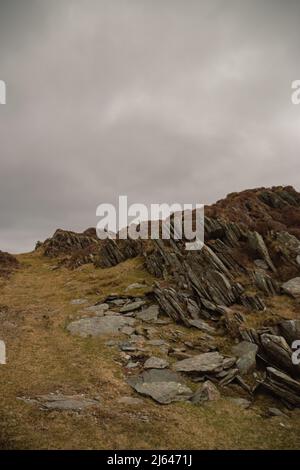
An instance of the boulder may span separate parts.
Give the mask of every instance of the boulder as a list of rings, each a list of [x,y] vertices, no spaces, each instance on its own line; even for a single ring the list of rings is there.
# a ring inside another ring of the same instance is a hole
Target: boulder
[[[144,363],[144,368],[147,369],[163,369],[167,367],[169,365],[167,361],[161,358],[152,356]]]
[[[187,386],[180,383],[174,382],[154,382],[150,383],[146,382],[136,384],[135,389],[137,392],[143,395],[150,396],[154,400],[161,404],[168,404],[172,402],[179,401],[186,401],[190,399],[192,392]]]
[[[67,330],[73,335],[78,335],[84,337],[90,336],[94,336],[113,335],[120,334],[120,330],[125,326],[133,326],[135,322],[135,319],[128,318],[121,316],[104,316],[106,317],[101,317],[83,318],[79,320],[73,322],[68,325]]]
[[[146,302],[141,300],[136,300],[138,301],[135,301],[125,305],[119,309],[120,314],[121,313],[125,313],[132,312],[139,309],[146,304]]]
[[[129,396],[123,396],[116,401],[119,403],[125,405],[134,406],[138,406],[143,404],[143,400],[141,400],[141,399]]]
[[[200,354],[187,359],[177,362],[174,366],[174,370],[176,371],[189,373],[198,372],[198,373],[211,372],[211,373],[216,372],[222,369],[224,357],[217,352],[210,352],[206,353]]]
[[[283,292],[284,292],[289,295],[296,299],[300,300],[300,277],[296,277],[296,278],[291,279],[283,284],[281,285]]]
[[[195,404],[198,403],[202,403],[206,401],[214,401],[220,399],[221,395],[217,388],[211,381],[207,380],[203,384],[199,385],[199,386],[196,391],[191,398],[191,402]]]
[[[157,320],[159,313],[159,307],[156,305],[151,305],[151,306],[143,310],[138,312],[135,314],[135,318],[146,322],[154,322]]]

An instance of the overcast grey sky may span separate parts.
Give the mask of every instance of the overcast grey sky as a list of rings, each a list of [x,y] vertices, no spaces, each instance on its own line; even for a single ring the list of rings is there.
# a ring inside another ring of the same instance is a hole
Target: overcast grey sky
[[[119,195],[127,194],[130,202],[211,203],[231,192],[253,187],[291,184],[299,189],[300,106],[291,105],[291,81],[300,78],[299,48],[300,40],[300,0],[206,0],[0,0],[0,78],[7,83],[7,105],[0,105],[0,249],[15,252],[31,250],[37,240],[50,236],[57,227],[81,231],[96,224],[96,206],[102,202],[115,203]]]

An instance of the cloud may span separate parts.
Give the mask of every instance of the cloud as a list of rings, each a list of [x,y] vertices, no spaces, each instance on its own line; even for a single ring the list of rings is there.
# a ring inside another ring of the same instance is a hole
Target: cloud
[[[22,2],[2,0],[0,6],[0,78],[7,83],[7,104],[0,107],[1,172],[0,177],[0,249],[15,252],[32,249],[36,240],[48,237],[58,226],[79,231],[97,223],[95,209],[101,202],[116,203],[120,194],[128,194],[129,202],[210,203],[230,192],[263,185],[292,184],[297,187],[300,165],[298,156],[300,108],[291,104],[291,82],[300,77],[297,61],[300,35],[298,24],[300,5],[298,1],[261,1],[213,0],[209,2],[169,0],[154,2],[143,0],[89,0],[33,1]]]

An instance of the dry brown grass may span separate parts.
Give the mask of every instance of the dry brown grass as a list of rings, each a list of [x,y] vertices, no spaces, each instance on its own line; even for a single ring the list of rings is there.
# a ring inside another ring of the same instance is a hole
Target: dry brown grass
[[[0,447],[14,449],[149,449],[175,448],[179,449],[268,448],[299,448],[300,425],[298,412],[293,413],[291,418],[261,418],[258,408],[242,410],[224,399],[212,405],[201,406],[179,403],[166,406],[158,405],[144,398],[144,404],[136,408],[118,404],[116,400],[120,396],[133,394],[125,382],[117,351],[106,347],[103,340],[92,338],[83,339],[70,336],[64,327],[73,318],[79,317],[82,307],[70,304],[71,299],[86,297],[91,304],[112,292],[122,293],[130,283],[144,280],[150,285],[153,280],[143,269],[141,259],[130,260],[114,268],[97,270],[91,265],[72,271],[65,269],[52,270],[55,261],[44,258],[37,253],[18,256],[22,267],[9,279],[0,282],[1,304],[8,306],[9,310],[2,319],[1,339],[7,341],[8,365],[1,366],[0,399]],[[47,412],[16,398],[22,396],[31,397],[57,391],[69,394],[82,393],[89,397],[100,397],[101,405],[99,409],[79,414],[64,412]],[[168,326],[161,330],[167,337],[173,328],[187,331],[177,326]],[[198,334],[190,331],[190,335]]]

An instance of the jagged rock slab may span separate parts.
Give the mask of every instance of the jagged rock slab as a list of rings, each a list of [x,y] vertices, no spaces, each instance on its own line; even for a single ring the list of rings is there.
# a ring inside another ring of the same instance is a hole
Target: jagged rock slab
[[[251,403],[249,400],[242,398],[231,398],[232,397],[228,398],[228,400],[237,406],[238,406],[244,409],[248,409],[250,407]]]
[[[198,403],[202,403],[206,401],[215,401],[219,399],[220,399],[221,395],[217,388],[211,381],[207,380],[203,384],[199,385],[199,386],[196,391],[191,398],[191,402],[195,404]]]
[[[274,280],[266,273],[261,271],[254,271],[253,274],[253,278],[255,285],[267,295],[270,296],[276,295],[280,294],[280,285]]]
[[[260,296],[256,295],[248,295],[244,294],[240,296],[240,300],[241,304],[245,306],[247,309],[252,310],[259,311],[263,311],[267,308],[266,307],[263,301]]]
[[[156,305],[151,305],[151,306],[135,314],[135,318],[146,322],[154,322],[158,319],[159,311],[159,307]]]
[[[175,382],[154,382],[150,383],[146,382],[144,383],[139,383],[134,387],[137,392],[143,395],[150,396],[154,400],[161,404],[169,404],[172,402],[181,401],[185,401],[189,400],[192,394],[192,390],[185,385]]]
[[[181,322],[188,326],[189,324],[186,308],[185,302],[185,298],[178,293],[175,289],[169,288],[161,289],[159,285],[156,285],[155,290],[154,288],[154,293],[159,304],[163,312],[164,312],[172,319],[176,322]]]
[[[152,356],[144,363],[144,368],[147,369],[163,369],[167,367],[169,365],[167,361],[161,358]]]
[[[93,336],[114,335],[119,334],[121,329],[125,326],[133,326],[135,322],[135,319],[128,318],[121,316],[107,316],[105,317],[101,317],[83,318],[79,320],[73,322],[68,325],[67,329],[71,334],[76,335],[83,336],[81,337]]]
[[[168,404],[174,401],[180,401],[187,400],[192,396],[192,392],[183,382],[183,380],[179,374],[168,369],[150,369],[137,376],[131,377],[126,381],[138,392],[143,395],[149,396],[160,404]]]
[[[265,379],[261,382],[260,382],[262,386],[277,396],[281,398],[292,405],[296,406],[300,406],[300,381],[296,380],[292,378],[288,375],[272,367],[267,367],[267,375]]]
[[[75,300],[71,300],[70,304],[73,305],[80,305],[84,304],[88,302],[87,299],[73,299]]]
[[[85,313],[86,312],[99,313],[103,313],[109,310],[109,305],[105,303],[101,303],[103,304],[98,304],[84,308]]]
[[[211,372],[211,373],[216,372],[222,369],[224,358],[222,355],[217,352],[208,352],[210,353],[205,353],[198,355],[192,357],[178,362],[174,366],[174,370],[179,372],[183,372],[190,373],[196,372],[200,373]]]
[[[43,409],[48,410],[71,411],[80,411],[93,406],[99,406],[99,402],[100,401],[86,398],[80,395],[71,395],[73,396],[58,394],[51,394],[47,395],[43,395],[33,399],[22,399],[26,402],[40,404]]]
[[[149,382],[147,383],[154,382],[169,382],[167,381],[174,382],[183,383],[183,378],[177,373],[168,369],[152,369],[143,371],[140,375],[129,377],[126,381],[133,387],[136,383]]]
[[[296,340],[300,340],[300,320],[284,320],[279,323],[279,328],[281,331],[282,335],[287,341],[290,346],[291,346],[292,342]]]
[[[300,277],[296,277],[288,281],[281,286],[283,291],[289,295],[296,299],[300,299]]]
[[[132,290],[145,288],[146,284],[138,283],[134,283],[130,284],[126,289],[126,292]]]
[[[240,331],[242,326],[245,322],[245,318],[242,313],[234,311],[234,310],[228,308],[224,308],[223,313],[225,325],[231,337],[236,338],[240,337]]]
[[[263,270],[268,270],[269,268],[266,262],[262,259],[255,259],[254,262],[255,265],[259,268]]]
[[[125,313],[132,312],[139,309],[145,305],[146,303],[145,301],[139,300],[140,301],[135,301],[125,305],[119,309],[120,314],[121,313]]]
[[[199,319],[195,319],[193,320],[189,320],[189,324],[194,327],[206,333],[213,335],[216,333],[216,329],[203,320]]]

